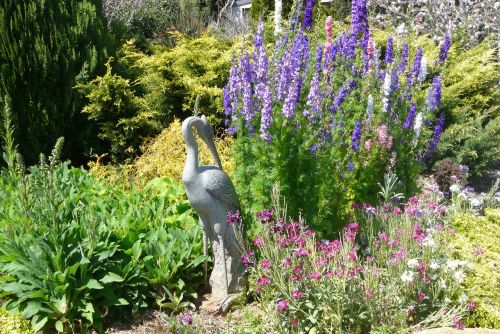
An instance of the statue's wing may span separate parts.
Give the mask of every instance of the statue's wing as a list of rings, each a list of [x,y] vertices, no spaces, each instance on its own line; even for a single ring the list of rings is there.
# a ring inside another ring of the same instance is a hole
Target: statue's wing
[[[202,182],[204,189],[208,192],[214,197],[231,207],[235,208],[239,208],[239,203],[237,195],[234,187],[230,179],[225,172],[217,168],[214,168],[203,171],[202,176]]]

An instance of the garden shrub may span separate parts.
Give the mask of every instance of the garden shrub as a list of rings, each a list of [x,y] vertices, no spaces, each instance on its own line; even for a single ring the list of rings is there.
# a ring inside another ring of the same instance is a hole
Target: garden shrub
[[[452,240],[455,251],[459,256],[467,260],[473,264],[472,269],[465,282],[465,292],[471,300],[476,301],[477,307],[465,324],[472,326],[491,328],[500,328],[500,280],[498,276],[498,269],[500,265],[500,246],[498,242],[498,232],[500,228],[500,209],[486,209],[486,216],[480,217],[469,214],[456,215],[452,221],[456,234]]]
[[[126,188],[133,186],[141,188],[147,183],[153,179],[159,177],[167,177],[181,182],[181,179],[186,157],[185,145],[182,137],[181,126],[181,122],[176,119],[156,137],[144,143],[141,147],[142,155],[138,157],[130,164],[123,164],[118,167],[103,164],[99,159],[89,163],[90,171],[97,176],[112,184],[119,183]],[[232,174],[235,168],[234,158],[232,154],[233,139],[226,135],[221,138],[215,138],[215,144],[218,152],[225,172]],[[204,145],[200,145],[200,160],[202,164],[215,164],[208,148]]]
[[[335,240],[321,240],[302,222],[285,220],[286,210],[264,211],[258,214],[262,229],[253,242],[254,248],[242,257],[249,270],[265,321],[271,324],[277,332],[329,333],[335,332],[350,333],[384,332],[389,333],[405,333],[429,328],[452,325],[463,328],[460,317],[468,313],[465,309],[474,307],[464,294],[462,284],[469,266],[466,261],[449,257],[452,234],[442,217],[439,205],[431,198],[424,199],[413,197],[405,205],[403,210],[388,203],[378,208],[367,205],[356,210],[356,221],[349,224],[343,231],[342,237]]]
[[[107,74],[79,87],[87,95],[88,103],[83,110],[100,125],[99,136],[106,139],[111,147],[111,158],[116,162],[121,162],[126,157],[134,157],[139,151],[139,145],[144,138],[156,135],[162,127],[173,121],[175,117],[183,119],[193,114],[194,110],[208,117],[213,124],[221,124],[223,119],[222,88],[226,81],[230,60],[230,46],[225,42],[206,35],[201,37],[192,39],[173,32],[176,42],[175,48],[168,48],[160,45],[152,46],[148,52],[140,51],[133,41],[126,42],[118,52],[112,70],[108,67]],[[96,152],[102,154],[104,149]]]
[[[238,194],[248,217],[251,211],[258,211],[270,204],[270,191],[274,183],[278,182],[287,201],[290,216],[297,217],[301,211],[309,225],[328,231],[339,227],[346,218],[352,202],[376,202],[378,186],[387,170],[392,170],[401,181],[401,189],[407,197],[416,189],[416,179],[423,166],[436,149],[445,120],[441,107],[441,72],[450,44],[443,44],[439,53],[428,59],[424,57],[421,48],[414,49],[405,44],[404,51],[398,48],[394,39],[390,37],[392,47],[386,47],[383,54],[374,44],[367,22],[366,11],[362,0],[353,15],[353,24],[350,30],[340,33],[333,39],[331,25],[327,22],[324,40],[309,32],[310,26],[297,23],[297,16],[291,18],[290,28],[273,47],[266,48],[262,35],[262,24],[254,38],[254,51],[252,56],[246,51],[233,63],[224,99],[229,132],[236,134],[235,144],[237,169],[235,174]],[[311,13],[303,14],[306,23]],[[437,61],[437,66],[426,66]]]
[[[56,139],[61,136],[68,138],[67,153],[76,163],[82,161],[92,145],[96,145],[92,125],[80,113],[83,104],[82,97],[73,87],[79,82],[92,78],[104,71],[104,64],[114,49],[113,42],[107,31],[100,0],[49,0],[19,1],[1,0],[0,6],[0,100],[6,95],[10,96],[14,110],[13,121],[17,129],[16,142],[27,163],[36,163],[38,156],[41,152],[48,153]]]
[[[29,322],[23,319],[21,314],[15,314],[8,312],[4,309],[0,308],[0,334],[33,334]]]
[[[59,140],[48,160],[42,156],[40,164],[32,167],[26,173],[20,161],[10,170],[2,170],[0,174],[0,208],[0,292],[4,307],[11,311],[22,313],[23,317],[31,320],[35,332],[41,329],[54,330],[65,333],[77,332],[86,333],[93,329],[101,332],[114,319],[135,313],[148,306],[167,300],[165,289],[179,296],[183,292],[190,295],[203,280],[201,265],[205,259],[202,253],[201,233],[198,223],[186,197],[184,187],[176,181],[165,179],[153,179],[141,191],[133,190],[128,191],[104,184],[87,171],[71,167],[58,161],[63,141]],[[9,162],[16,152],[6,151],[4,156]],[[8,149],[14,146],[9,142],[4,146]]]

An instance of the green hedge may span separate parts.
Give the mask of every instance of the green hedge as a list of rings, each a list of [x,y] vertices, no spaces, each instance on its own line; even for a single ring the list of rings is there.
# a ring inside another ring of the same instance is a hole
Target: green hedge
[[[5,310],[0,308],[0,334],[34,334],[28,321],[24,320],[21,314],[17,313],[10,313]]]

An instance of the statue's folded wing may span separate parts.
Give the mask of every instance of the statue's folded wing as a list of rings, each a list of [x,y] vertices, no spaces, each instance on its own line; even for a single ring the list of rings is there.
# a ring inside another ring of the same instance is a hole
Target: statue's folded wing
[[[214,168],[203,171],[202,183],[205,190],[211,194],[211,195],[227,205],[235,209],[233,210],[239,209],[239,203],[237,195],[234,187],[230,179],[227,174],[219,169]]]

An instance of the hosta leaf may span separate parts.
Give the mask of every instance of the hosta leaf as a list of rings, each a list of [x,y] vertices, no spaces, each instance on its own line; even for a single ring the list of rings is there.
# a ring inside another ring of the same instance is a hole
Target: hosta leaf
[[[48,320],[48,317],[42,317],[35,316],[32,320],[32,328],[35,333],[39,331],[44,327]]]
[[[87,288],[92,289],[103,289],[104,287],[98,281],[94,279],[90,279],[88,283],[86,285]]]
[[[57,331],[62,333],[64,331],[64,327],[62,322],[63,321],[59,320],[55,323],[55,327]]]
[[[50,312],[51,311],[43,307],[41,303],[32,301],[30,302],[29,302],[22,312],[24,318],[30,318],[42,311],[48,311]]]
[[[114,273],[110,272],[101,279],[100,282],[104,283],[121,282],[125,279]]]

